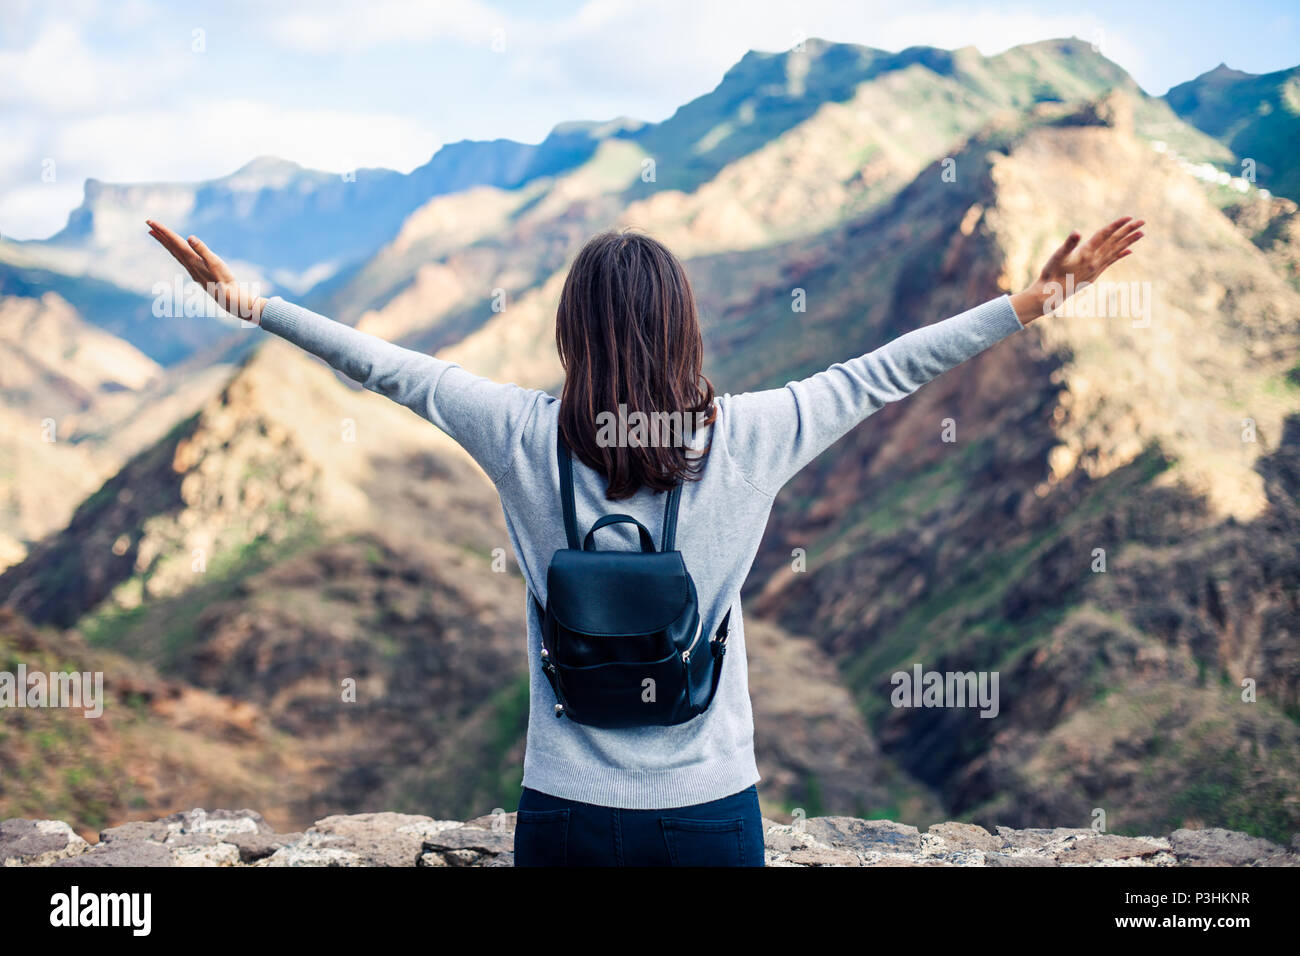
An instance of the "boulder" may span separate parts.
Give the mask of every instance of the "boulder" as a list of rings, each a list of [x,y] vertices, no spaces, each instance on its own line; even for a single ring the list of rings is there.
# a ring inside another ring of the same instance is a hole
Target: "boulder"
[[[1288,854],[1279,846],[1267,840],[1220,828],[1197,829],[1178,829],[1169,838],[1174,853],[1180,865],[1219,866],[1237,866],[1262,864],[1269,861],[1282,862],[1282,858]]]
[[[52,820],[34,820],[17,818],[0,822],[0,866],[44,866],[85,852],[91,846],[65,822]]]

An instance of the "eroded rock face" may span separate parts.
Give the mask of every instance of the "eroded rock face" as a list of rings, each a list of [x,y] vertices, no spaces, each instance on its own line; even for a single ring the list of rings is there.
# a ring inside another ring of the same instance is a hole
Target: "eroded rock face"
[[[515,814],[498,812],[463,822],[392,812],[328,816],[301,833],[276,833],[257,812],[195,809],[152,821],[131,822],[101,831],[98,843],[87,843],[63,821],[12,819],[0,822],[0,860],[6,866],[410,866],[442,867],[513,866]],[[788,825],[764,819],[767,865],[778,866],[1293,866],[1300,864],[1300,834],[1286,847],[1242,833],[1220,829],[1179,830],[1167,837],[1124,836],[1070,828],[1036,829],[997,828],[996,834],[970,823],[949,822],[932,825],[924,834],[915,827],[890,821],[831,816],[796,820]]]

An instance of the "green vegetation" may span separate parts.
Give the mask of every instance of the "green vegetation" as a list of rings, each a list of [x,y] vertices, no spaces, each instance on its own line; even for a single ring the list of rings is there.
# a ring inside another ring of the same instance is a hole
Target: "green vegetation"
[[[139,790],[130,777],[121,758],[112,748],[105,748],[99,721],[86,719],[81,710],[65,708],[44,708],[37,710],[15,710],[7,712],[0,737],[0,819],[14,817],[70,820],[84,830],[94,830],[110,823],[116,808],[139,800]],[[49,650],[24,645],[20,648],[13,635],[0,630],[0,657],[6,661],[6,670],[13,673],[21,660],[30,672],[80,671],[87,668],[89,662],[68,660]]]
[[[1227,146],[1236,157],[1256,162],[1256,185],[1295,200],[1300,198],[1300,167],[1296,163],[1295,145],[1300,138],[1300,67],[1259,75],[1246,74],[1222,67],[1170,89],[1164,98],[1182,119]],[[1241,176],[1241,167],[1237,165],[1229,171]]]
[[[468,718],[444,730],[456,736],[455,748],[446,761],[434,765],[409,768],[389,790],[396,809],[408,812],[464,819],[476,816],[499,806],[507,811],[515,808],[522,783],[522,768],[512,755],[526,734],[529,702],[529,677],[525,672],[497,692]]]
[[[1082,531],[1118,508],[1169,466],[1168,460],[1153,447],[1126,468],[1089,488],[1087,496],[1063,520],[995,553],[970,552],[941,588],[934,588],[923,598],[906,602],[883,593],[879,597],[898,611],[865,648],[845,661],[841,670],[869,722],[874,725],[889,709],[888,698],[879,692],[879,681],[917,661],[933,661],[977,646],[989,669],[1006,670],[1033,647],[1046,640],[1076,602],[1072,593],[1088,581],[1082,574],[1075,588],[1057,595],[1055,603],[1013,623],[1005,620],[1001,611],[1008,589],[1031,573],[1032,565],[1051,549],[1084,538]],[[970,475],[979,471],[970,466],[991,452],[986,443],[973,442],[950,460],[925,471],[912,480],[892,482],[885,501],[870,502],[893,517],[864,519],[869,530],[854,550],[872,547],[871,541],[905,533],[929,519],[945,503],[960,499]]]
[[[813,816],[819,816],[825,813],[824,803],[820,781],[815,773],[809,772],[805,777],[804,781],[806,796],[807,812]]]
[[[1294,793],[1282,781],[1289,776],[1282,767],[1272,767],[1270,773],[1261,773],[1262,765],[1275,764],[1283,753],[1262,760],[1257,748],[1249,755],[1234,747],[1210,748],[1196,747],[1168,755],[1180,768],[1177,782],[1171,787],[1168,780],[1158,781],[1162,791],[1168,792],[1167,808],[1162,815],[1129,823],[1125,829],[1129,833],[1170,831],[1185,826],[1205,826],[1209,820],[1215,825],[1261,837],[1287,846],[1296,825],[1296,815],[1292,805]]]
[[[215,554],[204,573],[194,575],[194,585],[177,594],[162,599],[144,600],[134,607],[120,607],[110,599],[87,614],[75,625],[93,646],[108,648],[148,660],[165,670],[173,669],[178,659],[188,652],[198,638],[197,623],[209,605],[236,597],[249,580],[273,565],[323,543],[323,530],[312,517],[306,516],[282,538],[260,535],[239,546]],[[124,585],[139,588],[145,582],[134,580]],[[171,559],[189,561],[188,555],[179,555]]]

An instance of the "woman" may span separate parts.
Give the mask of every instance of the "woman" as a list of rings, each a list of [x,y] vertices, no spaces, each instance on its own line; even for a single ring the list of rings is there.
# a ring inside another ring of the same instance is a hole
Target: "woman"
[[[582,249],[569,271],[557,312],[556,341],[566,376],[561,398],[476,376],[454,364],[388,343],[277,298],[264,299],[242,290],[225,264],[193,235],[186,240],[150,219],[150,232],[223,307],[320,357],[366,387],[410,408],[457,440],[486,472],[499,493],[515,553],[530,593],[545,602],[548,564],[567,538],[560,510],[557,437],[572,451],[577,525],[587,529],[616,501],[618,509],[650,528],[663,515],[664,490],[682,482],[677,546],[697,586],[700,616],[714,628],[731,610],[730,632],[715,696],[705,713],[676,725],[606,729],[555,718],[557,696],[543,674],[539,608],[527,601],[530,705],[523,783],[516,828],[517,865],[764,865],[764,852],[739,592],[755,555],[776,494],[795,473],[867,416],[1003,339],[1057,306],[1069,275],[1077,291],[1130,251],[1143,223],[1124,216],[1083,242],[1072,232],[1029,288],[899,337],[883,347],[785,387],[719,398],[702,372],[703,347],[692,291],[680,262],[656,240],[631,232],[599,234]],[[675,443],[609,442],[608,416],[678,412],[690,426]],[[635,546],[630,524],[601,529]]]

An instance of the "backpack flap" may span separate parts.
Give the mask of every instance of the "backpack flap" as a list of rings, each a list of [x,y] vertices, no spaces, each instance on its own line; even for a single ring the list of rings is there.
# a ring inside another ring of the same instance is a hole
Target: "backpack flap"
[[[555,552],[547,576],[548,600],[546,614],[557,660],[569,666],[587,666],[609,661],[656,661],[676,650],[684,650],[693,637],[698,620],[694,590],[680,552],[579,551],[568,549]]]
[[[547,579],[550,612],[566,627],[588,635],[628,635],[649,633],[670,627],[691,604],[691,586],[680,552],[643,553],[614,551],[596,552],[559,550],[553,556]]]

